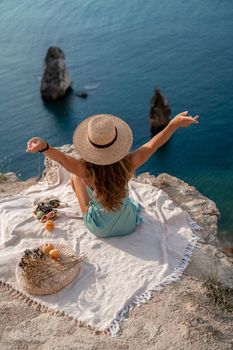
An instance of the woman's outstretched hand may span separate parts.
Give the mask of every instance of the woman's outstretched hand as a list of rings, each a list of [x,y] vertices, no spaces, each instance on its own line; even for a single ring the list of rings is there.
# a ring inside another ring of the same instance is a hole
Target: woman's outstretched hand
[[[170,122],[173,125],[178,128],[181,127],[187,127],[191,125],[192,124],[197,124],[199,123],[197,119],[200,117],[197,115],[194,117],[188,116],[188,111],[184,111],[186,112],[182,112],[175,116]]]
[[[26,152],[33,153],[35,153],[45,148],[47,144],[47,142],[41,138],[37,137],[32,137],[27,143],[27,147]]]

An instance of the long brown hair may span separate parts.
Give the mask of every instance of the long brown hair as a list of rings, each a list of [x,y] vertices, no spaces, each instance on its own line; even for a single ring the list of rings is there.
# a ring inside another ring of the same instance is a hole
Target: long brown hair
[[[97,165],[87,162],[83,159],[83,165],[86,173],[86,177],[95,191],[95,197],[98,202],[108,211],[114,211],[118,210],[121,206],[122,202],[126,195],[127,190],[126,186],[133,172],[132,173],[131,159],[129,154],[121,160],[115,163],[108,165]]]

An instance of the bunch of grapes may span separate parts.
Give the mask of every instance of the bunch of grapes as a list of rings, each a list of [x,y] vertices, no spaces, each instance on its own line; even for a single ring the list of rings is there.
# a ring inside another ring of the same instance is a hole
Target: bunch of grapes
[[[54,208],[58,208],[60,205],[60,201],[55,199],[52,200],[44,201],[35,200],[34,203],[35,207],[36,205],[36,209],[34,210],[34,214],[37,214],[39,212],[44,212],[42,213],[46,214],[54,210]]]

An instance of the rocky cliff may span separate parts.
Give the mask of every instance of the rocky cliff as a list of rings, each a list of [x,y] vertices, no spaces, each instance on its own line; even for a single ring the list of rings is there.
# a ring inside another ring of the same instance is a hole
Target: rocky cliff
[[[30,308],[11,296],[0,293],[0,313],[2,318],[0,329],[1,349],[48,349],[119,349],[133,349],[138,350],[143,348],[148,350],[177,349],[206,349],[220,349],[224,350],[233,348],[233,292],[233,261],[224,254],[217,238],[217,224],[219,216],[219,212],[214,202],[203,195],[194,188],[181,180],[164,173],[156,177],[146,173],[136,177],[137,181],[150,183],[168,193],[174,203],[188,212],[191,216],[204,230],[195,232],[201,239],[194,249],[190,263],[180,281],[168,286],[160,293],[155,293],[153,297],[147,304],[135,309],[130,313],[129,318],[123,325],[123,331],[121,337],[116,339],[101,335],[92,335],[90,330],[83,328],[78,328],[74,321],[70,320],[65,321],[55,317]],[[21,182],[11,177],[11,180],[4,180],[0,185],[0,190],[4,190],[0,196],[11,195],[34,183],[37,179],[31,179],[26,182]],[[54,181],[56,174],[50,160],[45,159],[46,168],[41,181]],[[61,149],[69,154],[77,156],[73,146],[65,145]]]

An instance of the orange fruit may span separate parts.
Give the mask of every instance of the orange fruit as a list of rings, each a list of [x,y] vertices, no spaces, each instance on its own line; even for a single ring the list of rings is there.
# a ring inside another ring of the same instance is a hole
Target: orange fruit
[[[49,254],[52,259],[56,260],[60,260],[60,257],[61,255],[58,249],[53,249],[49,251]]]
[[[43,245],[41,249],[44,254],[48,255],[51,250],[55,248],[54,247],[53,244],[47,243]]]
[[[52,220],[48,220],[45,224],[45,229],[49,231],[52,231],[54,228],[54,222]]]

